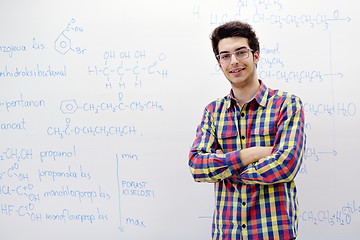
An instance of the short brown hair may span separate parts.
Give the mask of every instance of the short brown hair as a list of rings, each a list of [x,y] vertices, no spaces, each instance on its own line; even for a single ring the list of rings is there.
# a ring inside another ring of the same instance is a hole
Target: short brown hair
[[[218,44],[221,39],[232,37],[243,37],[248,39],[248,43],[250,48],[255,52],[258,51],[260,52],[259,42],[255,32],[251,26],[247,23],[239,21],[230,21],[215,28],[212,33],[210,39],[211,39],[213,51],[216,57],[219,53]]]

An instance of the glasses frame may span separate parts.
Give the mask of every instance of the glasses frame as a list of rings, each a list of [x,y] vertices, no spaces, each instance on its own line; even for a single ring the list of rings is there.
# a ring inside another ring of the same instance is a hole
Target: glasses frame
[[[233,52],[227,52],[221,53],[217,55],[216,56],[216,57],[219,62],[219,63],[224,65],[229,63],[230,61],[231,63],[231,58],[233,54],[238,61],[243,60],[249,58],[250,54],[250,52],[254,52],[255,51],[249,48],[244,48]],[[242,52],[245,51],[247,52],[247,56],[246,57],[238,58],[240,57],[235,55],[237,54],[235,53]],[[230,54],[230,58],[227,60],[221,60],[221,55],[223,54]]]

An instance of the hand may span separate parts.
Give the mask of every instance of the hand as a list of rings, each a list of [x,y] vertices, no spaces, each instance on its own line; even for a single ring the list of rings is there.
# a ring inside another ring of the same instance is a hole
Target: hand
[[[256,162],[261,159],[271,155],[272,153],[273,147],[249,147],[251,148],[244,149],[240,151],[240,158],[243,164],[246,166],[252,163]]]
[[[243,164],[246,166],[252,163],[256,162],[261,159],[271,155],[272,153],[273,147],[249,147],[251,148],[244,149],[240,151],[240,158]],[[221,149],[217,149],[216,152],[216,154],[224,154],[224,153]]]
[[[221,149],[217,149],[216,152],[216,154],[224,154],[224,153]]]

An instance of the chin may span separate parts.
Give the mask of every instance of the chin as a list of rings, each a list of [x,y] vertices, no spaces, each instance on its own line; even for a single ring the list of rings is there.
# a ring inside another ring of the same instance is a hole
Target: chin
[[[242,86],[248,82],[246,79],[229,79],[229,83],[230,81],[231,85],[236,86]]]

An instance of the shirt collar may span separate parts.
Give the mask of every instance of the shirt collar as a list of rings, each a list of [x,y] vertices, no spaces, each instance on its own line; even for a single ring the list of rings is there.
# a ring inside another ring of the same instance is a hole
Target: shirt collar
[[[267,87],[263,82],[262,80],[259,80],[260,86],[258,90],[254,96],[249,102],[254,101],[256,101],[260,106],[265,107],[267,103],[268,92],[268,88]],[[234,104],[236,104],[237,100],[235,99],[233,91],[231,90],[229,95],[228,96],[228,103],[227,108],[231,107]]]

